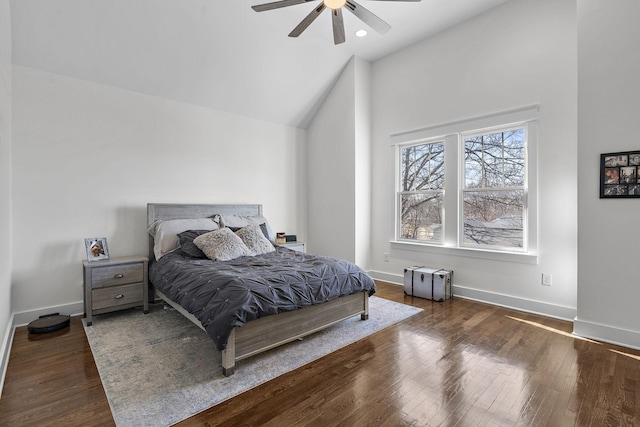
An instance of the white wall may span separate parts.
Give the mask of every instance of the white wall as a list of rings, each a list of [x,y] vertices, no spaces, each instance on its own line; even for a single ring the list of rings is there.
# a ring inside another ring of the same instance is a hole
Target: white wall
[[[13,223],[13,263],[12,312],[18,312],[82,301],[82,260],[86,258],[83,238],[98,236],[107,237],[111,256],[147,254],[146,207],[147,202],[263,203],[265,214],[275,230],[296,231],[304,240],[306,230],[305,189],[306,133],[302,130],[167,100],[22,67],[14,66]]]
[[[368,267],[370,263],[371,231],[371,132],[372,125],[371,120],[371,64],[355,57],[355,85],[354,90],[355,94],[355,165],[354,169],[355,173],[355,261],[359,266]]]
[[[354,142],[355,134],[355,73],[356,61],[353,57],[346,66],[308,128],[308,240],[307,251],[311,253],[336,257],[355,261],[355,225],[354,221],[355,203],[355,176],[354,172],[355,158]]]
[[[636,22],[640,14],[640,2],[633,0],[619,0],[615,2],[604,2],[596,0],[578,0],[578,74],[579,78],[578,109],[579,138],[578,199],[579,252],[578,265],[578,313],[574,326],[575,333],[602,340],[640,348],[640,280],[637,272],[640,229],[637,225],[640,208],[640,200],[599,199],[599,154],[610,152],[640,150],[636,128],[640,112],[640,86],[637,81],[640,74],[640,28]]]
[[[12,123],[12,86],[10,4],[9,0],[0,0],[0,392],[2,387],[7,359],[6,351],[11,334],[9,330],[11,314],[11,225],[11,157]]]
[[[487,301],[566,318],[575,316],[577,276],[577,206],[576,9],[575,0],[513,0],[436,36],[373,63],[372,68],[373,103],[372,200],[372,269],[377,277],[400,281],[404,267],[419,264],[452,269],[457,290]],[[540,106],[538,142],[539,246],[538,265],[452,256],[392,248],[389,242],[394,239],[394,176],[395,170],[394,153],[388,137],[392,134],[536,104]],[[542,272],[552,274],[554,284],[550,287],[541,286]],[[391,262],[384,262],[383,254],[390,252]]]
[[[347,64],[308,128],[308,224],[308,240],[307,250],[312,253],[347,259],[365,268],[368,264],[370,249],[370,206],[371,146],[370,97],[371,93],[370,78],[370,63],[355,57]]]

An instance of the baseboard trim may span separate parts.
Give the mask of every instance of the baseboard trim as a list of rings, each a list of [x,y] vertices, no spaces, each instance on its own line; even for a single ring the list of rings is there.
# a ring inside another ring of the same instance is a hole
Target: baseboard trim
[[[453,296],[458,297],[499,306],[520,311],[536,314],[568,321],[572,321],[576,316],[577,312],[575,308],[563,306],[507,295],[476,289],[453,284]],[[369,274],[375,279],[396,284],[403,284],[403,276],[401,275],[369,270]]]
[[[548,303],[507,295],[476,289],[454,285],[453,292],[455,296],[467,299],[491,304],[507,308],[553,318],[564,320],[571,322],[575,317],[577,310],[574,308]]]
[[[573,334],[578,336],[592,339],[638,350],[640,350],[640,332],[636,331],[628,330],[598,323],[581,320],[576,317],[573,322],[574,326]]]
[[[15,329],[14,322],[14,315],[12,314],[7,325],[7,330],[5,331],[4,338],[2,344],[2,349],[0,355],[0,397],[1,399],[6,374],[9,358],[11,348]]]
[[[372,270],[368,271],[368,272],[372,278],[382,281],[394,284],[403,285],[403,276],[395,274]]]
[[[24,326],[43,315],[54,313],[58,313],[72,316],[84,314],[84,305],[82,301],[74,303],[44,308],[23,312],[11,314],[4,336],[0,357],[0,397],[1,399],[7,369],[10,355],[13,338],[17,327]]]
[[[29,311],[16,313],[14,314],[15,320],[15,327],[24,326],[43,315],[54,313],[58,313],[62,315],[66,315],[75,316],[84,314],[84,306],[83,302],[78,302],[57,306],[47,307]]]

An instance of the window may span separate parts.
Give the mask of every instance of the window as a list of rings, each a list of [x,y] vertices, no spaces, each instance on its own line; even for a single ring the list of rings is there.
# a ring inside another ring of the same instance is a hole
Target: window
[[[513,129],[504,129],[487,133],[464,135],[464,187],[462,191],[463,246],[473,246],[515,249],[521,249],[525,247],[524,227],[525,223],[526,177],[526,134],[524,126]]]
[[[400,219],[399,234],[401,239],[435,242],[442,242],[444,173],[444,143],[442,141],[401,147],[401,190],[399,194]]]
[[[503,254],[499,258],[530,262],[537,249],[536,199],[537,195],[535,173],[538,106],[534,106],[488,116],[392,135],[392,140],[397,146],[396,200],[397,205],[396,244],[411,244],[405,248],[426,248],[431,252],[463,251],[454,254],[495,258],[492,254]]]

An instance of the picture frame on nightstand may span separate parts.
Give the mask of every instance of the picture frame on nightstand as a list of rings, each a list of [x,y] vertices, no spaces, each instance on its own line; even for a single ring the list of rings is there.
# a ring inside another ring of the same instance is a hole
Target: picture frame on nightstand
[[[109,260],[109,253],[108,249],[107,240],[105,237],[96,237],[92,238],[85,238],[85,247],[87,255],[87,260],[90,262],[105,260]]]

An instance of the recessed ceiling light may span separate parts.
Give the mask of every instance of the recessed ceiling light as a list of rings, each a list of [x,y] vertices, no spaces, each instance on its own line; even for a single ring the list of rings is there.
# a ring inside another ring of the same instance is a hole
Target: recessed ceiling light
[[[362,29],[357,31],[356,31],[355,35],[360,38],[364,37],[368,34],[366,30]]]

